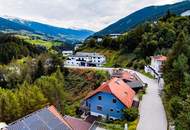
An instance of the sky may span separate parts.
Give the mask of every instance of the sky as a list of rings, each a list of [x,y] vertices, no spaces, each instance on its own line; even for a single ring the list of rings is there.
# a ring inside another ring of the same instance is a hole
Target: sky
[[[0,15],[2,16],[6,15],[9,16],[18,17],[24,19],[41,22],[60,27],[79,29],[83,28],[84,29],[89,29],[94,31],[98,31],[113,23],[135,11],[147,6],[154,5],[161,5],[175,3],[181,0],[0,0]]]

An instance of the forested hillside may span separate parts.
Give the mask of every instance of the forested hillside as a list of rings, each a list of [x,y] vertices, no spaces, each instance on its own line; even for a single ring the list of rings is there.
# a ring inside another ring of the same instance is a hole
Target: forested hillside
[[[156,22],[148,22],[139,26],[135,28],[116,39],[113,39],[109,37],[104,37],[103,41],[102,42],[98,42],[94,39],[88,40],[80,50],[85,51],[94,51],[99,52],[103,54],[107,57],[107,62],[106,66],[124,67],[128,67],[136,69],[143,69],[145,64],[150,62],[148,61],[150,61],[149,57],[153,55],[160,54],[167,55],[173,45],[177,39],[178,36],[181,32],[183,29],[189,30],[190,26],[190,17],[184,17],[176,16],[168,12],[167,15],[162,18]]]
[[[97,87],[103,82],[108,79],[108,75],[105,71],[85,70],[77,70],[65,69],[62,67],[63,59],[57,55],[45,53],[36,56],[35,59],[29,56],[18,60],[12,60],[10,64],[4,65],[0,65],[0,122],[12,122],[19,118],[24,116],[32,112],[42,108],[47,105],[53,105],[63,114],[75,116],[77,115],[77,111],[82,99],[85,97],[88,92]]]
[[[0,34],[0,64],[5,64],[9,63],[12,59],[19,59],[23,57],[30,56],[34,56],[44,52],[45,50],[29,43],[19,38],[14,36],[15,35],[7,34]]]
[[[165,66],[164,71],[164,78],[166,85],[164,91],[165,89],[165,97],[166,107],[168,111],[168,114],[171,120],[173,120],[176,127],[176,130],[189,130],[190,126],[190,30],[189,25],[188,27],[184,27],[180,32],[176,41],[171,51],[168,56],[168,60]]]
[[[103,36],[111,34],[119,33],[123,33],[130,30],[138,25],[143,23],[147,21],[157,21],[159,18],[164,16],[168,10],[174,14],[179,15],[179,16],[184,12],[188,10],[190,10],[190,1],[188,0],[169,5],[157,6],[150,6],[139,10],[125,17],[111,25],[100,31],[94,34],[94,36]]]

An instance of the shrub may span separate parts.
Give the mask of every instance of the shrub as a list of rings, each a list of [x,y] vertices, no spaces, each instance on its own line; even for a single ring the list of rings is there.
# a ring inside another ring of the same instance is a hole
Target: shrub
[[[126,121],[135,121],[133,120],[137,119],[138,115],[138,109],[136,108],[132,108],[128,109],[125,109],[123,110],[125,118],[128,120]]]

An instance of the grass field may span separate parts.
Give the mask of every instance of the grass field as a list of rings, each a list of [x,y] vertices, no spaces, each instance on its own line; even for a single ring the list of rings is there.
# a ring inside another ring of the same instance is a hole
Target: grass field
[[[34,40],[29,37],[30,36],[16,35],[18,37],[25,40],[27,42],[31,43],[32,44],[45,46],[48,50],[49,49],[54,45],[54,46],[58,46],[64,44],[62,42],[48,41],[46,41],[39,39]],[[42,36],[35,34],[31,35],[34,36],[41,38],[39,37],[43,37]]]
[[[54,46],[58,46],[64,43],[60,42],[48,41],[39,40],[36,40],[26,39],[26,41],[32,44],[40,45],[44,46],[49,49],[54,45]]]

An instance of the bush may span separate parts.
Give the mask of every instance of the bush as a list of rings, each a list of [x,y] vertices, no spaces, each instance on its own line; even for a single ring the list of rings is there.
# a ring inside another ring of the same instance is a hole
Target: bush
[[[131,108],[129,109],[125,109],[123,110],[125,118],[128,120],[126,121],[133,121],[137,119],[138,115],[138,109],[136,108]]]

